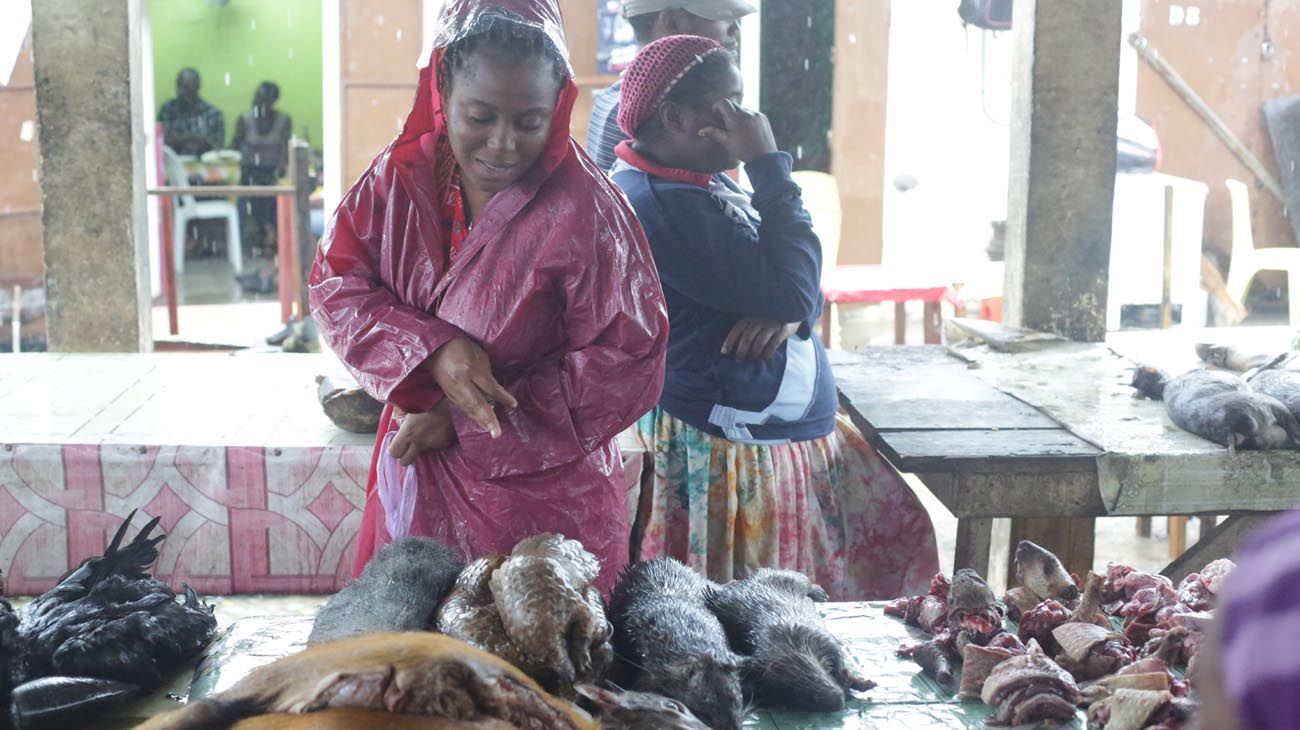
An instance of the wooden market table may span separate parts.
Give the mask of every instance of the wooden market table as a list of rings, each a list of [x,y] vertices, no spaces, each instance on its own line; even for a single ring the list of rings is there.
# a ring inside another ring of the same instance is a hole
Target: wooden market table
[[[1068,569],[1081,575],[1093,565],[1093,518],[1104,516],[1231,515],[1163,572],[1176,580],[1210,560],[1231,553],[1243,535],[1270,513],[1300,507],[1300,453],[1279,451],[1227,453],[1226,449],[1173,427],[1160,403],[1134,399],[1128,385],[1134,363],[1105,344],[1046,342],[1031,352],[1001,353],[984,346],[959,351],[932,346],[874,348],[855,354],[831,353],[843,405],[866,437],[902,471],[914,473],[959,520],[955,567],[972,567],[987,576],[993,518],[1013,518],[1012,540],[1033,539],[1059,552]],[[1149,332],[1118,347],[1141,356],[1180,373],[1189,362],[1182,345]]]

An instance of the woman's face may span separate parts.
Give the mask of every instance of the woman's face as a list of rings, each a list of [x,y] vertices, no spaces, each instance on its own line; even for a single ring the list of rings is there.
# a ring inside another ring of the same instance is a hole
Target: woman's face
[[[476,50],[463,66],[453,71],[446,110],[449,143],[461,170],[461,182],[467,189],[490,197],[510,186],[524,176],[542,154],[549,136],[560,83],[549,60],[531,59],[521,63],[508,58],[495,49],[484,47]]]
[[[719,81],[700,99],[688,105],[678,105],[680,127],[672,136],[674,145],[678,148],[675,156],[687,162],[687,169],[692,171],[713,174],[738,167],[739,163],[721,144],[699,135],[700,130],[707,127],[725,128],[723,117],[715,109],[718,103],[729,99],[740,105],[743,95],[743,79],[738,68],[732,64]]]

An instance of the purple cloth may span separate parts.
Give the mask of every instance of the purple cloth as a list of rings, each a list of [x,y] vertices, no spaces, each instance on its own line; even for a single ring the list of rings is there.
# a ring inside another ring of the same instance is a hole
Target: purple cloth
[[[1237,567],[1228,578],[1220,610],[1224,612],[1221,658],[1223,678],[1229,695],[1235,705],[1242,730],[1277,730],[1300,727],[1300,621],[1300,511],[1293,511],[1270,521],[1252,535],[1236,556]]]

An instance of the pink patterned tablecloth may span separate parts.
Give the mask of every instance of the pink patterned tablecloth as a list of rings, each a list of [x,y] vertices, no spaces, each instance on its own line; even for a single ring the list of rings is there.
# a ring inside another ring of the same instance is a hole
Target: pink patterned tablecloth
[[[283,360],[220,361],[221,375],[238,381],[244,367],[263,384],[247,392],[223,394],[222,414],[291,413],[264,433],[255,433],[239,418],[225,418],[237,426],[201,430],[193,414],[212,411],[212,403],[186,403],[180,393],[200,393],[213,382],[211,373],[177,355],[132,357],[162,359],[159,369],[114,366],[137,380],[119,394],[107,385],[75,396],[60,394],[59,380],[74,382],[80,369],[106,379],[96,359],[78,363],[75,356],[50,356],[53,370],[6,391],[15,370],[0,373],[0,565],[7,595],[39,595],[84,559],[99,554],[128,514],[139,509],[130,536],[156,515],[165,534],[154,575],[178,588],[184,582],[203,594],[332,593],[349,581],[373,438],[342,433],[326,421],[313,400],[314,382],[297,372],[276,373]],[[142,388],[168,394],[150,414],[151,395],[115,425],[87,429]],[[634,504],[643,455],[630,446],[626,453],[630,503]],[[301,361],[289,369],[310,372],[319,365]],[[166,445],[166,434],[175,431],[180,444]],[[146,435],[150,423],[161,424],[156,437]],[[289,446],[246,446],[237,444],[280,442]],[[19,431],[32,440],[26,444],[13,437]],[[154,386],[155,380],[170,384],[170,391]],[[170,427],[186,418],[184,430]]]

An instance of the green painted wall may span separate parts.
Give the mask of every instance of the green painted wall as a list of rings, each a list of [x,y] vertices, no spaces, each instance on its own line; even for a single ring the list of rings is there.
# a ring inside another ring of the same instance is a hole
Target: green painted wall
[[[201,97],[222,110],[226,118],[226,145],[230,140],[239,114],[251,107],[254,91],[262,81],[274,81],[282,91],[276,108],[292,116],[295,136],[307,135],[313,148],[322,147],[322,13],[320,0],[230,0],[226,6],[215,6],[206,0],[150,0],[149,9],[152,29],[155,78],[155,96],[158,107],[175,96],[175,80],[179,71],[188,65],[197,69],[202,77]]]

